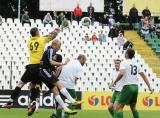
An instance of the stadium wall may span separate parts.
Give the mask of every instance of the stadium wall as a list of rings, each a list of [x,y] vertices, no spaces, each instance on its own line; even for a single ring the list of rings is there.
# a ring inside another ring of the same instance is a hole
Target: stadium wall
[[[108,104],[109,106],[110,99],[113,93],[111,92],[83,92],[82,95],[82,99],[85,101],[83,105],[82,104],[82,109],[85,110],[107,110],[108,108]],[[148,93],[139,93],[137,104],[137,109],[140,110],[159,110],[160,108],[160,98],[159,93],[150,94]],[[127,107],[125,107],[125,110],[129,110],[130,109],[127,105]]]
[[[104,12],[104,0],[40,0],[39,9],[41,11],[73,11],[74,9],[77,5],[79,3],[81,8],[83,12],[87,12],[87,8],[90,4],[91,1],[95,9],[95,12]]]
[[[128,15],[131,8],[132,8],[132,7],[134,3],[137,9],[138,9],[139,15],[142,15],[143,8],[144,10],[146,7],[147,5],[152,14],[152,16],[160,16],[160,9],[159,4],[160,6],[160,0],[123,0],[123,12],[124,16],[126,13]]]
[[[22,90],[18,98],[16,98],[18,99],[14,101],[14,107],[17,108],[26,108],[28,107],[29,99],[29,92],[27,90],[23,90],[23,92]],[[43,108],[55,108],[55,103],[53,94],[45,95],[44,96],[45,91],[43,91],[40,95],[40,107]],[[0,90],[0,106],[1,106],[9,100],[10,96],[13,91],[14,90]],[[81,92],[77,92],[76,95],[77,93],[77,98],[80,99],[81,99]],[[75,108],[80,109],[81,109],[81,105],[80,105]]]

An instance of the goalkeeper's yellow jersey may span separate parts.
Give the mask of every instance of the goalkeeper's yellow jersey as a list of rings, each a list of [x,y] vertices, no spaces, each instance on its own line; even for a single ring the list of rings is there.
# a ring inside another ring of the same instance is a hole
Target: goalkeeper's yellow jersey
[[[27,43],[27,46],[29,50],[29,64],[40,64],[40,61],[42,57],[44,52],[45,44],[49,42],[50,41],[48,37],[33,37],[29,39]]]

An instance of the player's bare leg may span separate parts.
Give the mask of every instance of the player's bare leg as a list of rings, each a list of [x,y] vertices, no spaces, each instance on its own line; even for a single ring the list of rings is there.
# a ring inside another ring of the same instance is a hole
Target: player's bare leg
[[[134,118],[139,118],[139,114],[136,108],[136,104],[132,104],[131,106],[130,104],[130,108],[132,112]]]
[[[114,116],[114,112],[113,105],[111,102],[108,107],[108,110],[112,116],[113,117]]]
[[[113,105],[113,103],[110,103],[108,107],[108,111],[109,111],[113,118],[117,118],[116,113],[116,108],[118,104],[118,102],[116,100]]]
[[[118,103],[117,102],[116,109],[116,116],[115,114],[114,118],[123,118],[123,109],[125,105]]]

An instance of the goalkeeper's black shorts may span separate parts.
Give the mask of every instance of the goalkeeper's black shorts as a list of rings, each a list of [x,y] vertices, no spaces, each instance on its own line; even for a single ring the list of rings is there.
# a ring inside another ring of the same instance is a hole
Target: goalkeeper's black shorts
[[[24,73],[21,78],[21,81],[25,83],[25,84],[29,82],[31,82],[33,84],[40,84],[41,86],[41,82],[39,76],[39,71],[40,65],[38,64],[29,64],[31,65],[27,65],[26,68],[25,72]]]

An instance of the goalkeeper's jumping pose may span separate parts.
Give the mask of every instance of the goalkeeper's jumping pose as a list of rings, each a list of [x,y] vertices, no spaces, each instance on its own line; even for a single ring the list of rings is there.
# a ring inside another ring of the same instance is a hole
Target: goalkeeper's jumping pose
[[[26,66],[26,70],[22,76],[20,81],[19,82],[17,86],[11,94],[10,100],[5,104],[1,107],[10,108],[13,106],[13,101],[18,97],[20,93],[22,88],[26,83],[31,82],[31,99],[33,102],[36,98],[36,94],[32,94],[35,93],[35,84],[39,84],[41,83],[39,79],[39,72],[40,60],[42,57],[44,51],[45,45],[46,44],[50,41],[54,39],[57,35],[59,33],[59,29],[56,29],[47,36],[45,37],[40,37],[40,34],[38,28],[35,27],[30,30],[30,33],[32,37],[28,40],[27,45],[27,46],[29,50],[29,65]]]

